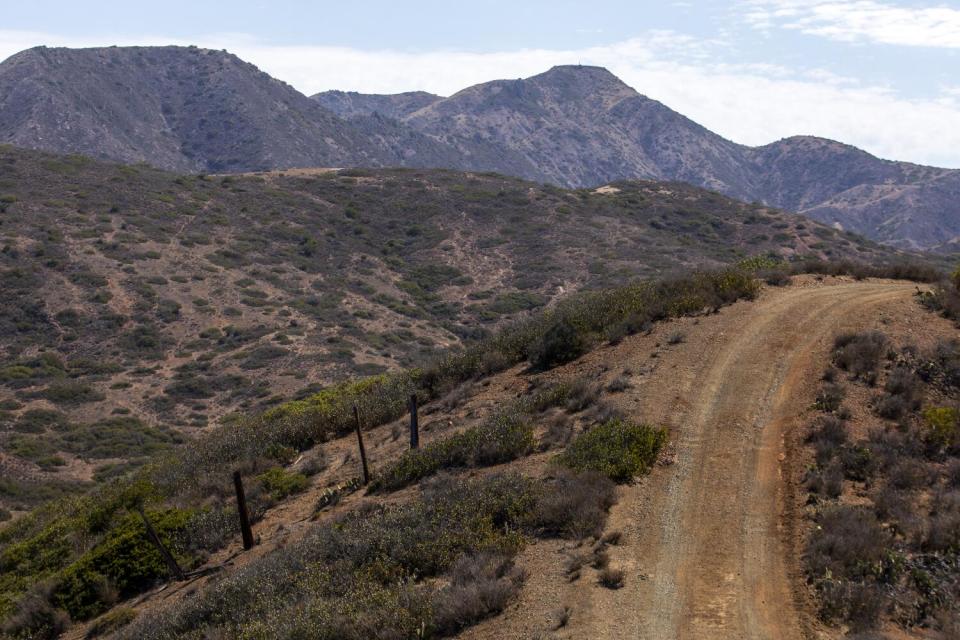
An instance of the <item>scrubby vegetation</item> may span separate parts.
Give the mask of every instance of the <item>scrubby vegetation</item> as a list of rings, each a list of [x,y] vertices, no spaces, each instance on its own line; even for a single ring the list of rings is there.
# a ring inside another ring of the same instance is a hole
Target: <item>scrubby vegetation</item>
[[[306,489],[308,483],[306,475],[296,472],[286,470],[281,467],[274,467],[256,477],[257,479],[272,498],[274,500],[279,501],[284,499],[291,495],[301,492]]]
[[[849,372],[855,377],[865,381],[869,384],[875,384],[878,369],[881,359],[886,355],[887,345],[887,337],[881,333],[876,331],[862,334],[843,334],[835,338],[833,362],[841,369]]]
[[[104,609],[167,578],[167,570],[147,541],[137,508],[145,511],[184,568],[194,567],[236,534],[229,475],[238,468],[247,482],[253,518],[310,484],[306,474],[286,467],[301,452],[354,429],[353,406],[367,429],[404,416],[410,394],[425,402],[442,398],[462,383],[520,364],[540,371],[564,365],[603,341],[613,342],[668,318],[706,313],[756,295],[760,283],[747,266],[710,270],[654,281],[633,281],[636,276],[692,264],[717,264],[743,257],[736,245],[774,251],[760,236],[765,224],[789,217],[680,186],[667,198],[648,183],[624,184],[616,196],[540,187],[498,176],[412,170],[223,178],[173,176],[144,167],[118,167],[76,159],[67,173],[41,156],[0,149],[0,178],[18,186],[3,222],[8,237],[0,251],[0,291],[9,302],[0,313],[0,337],[7,359],[0,364],[3,447],[43,470],[56,470],[70,453],[82,462],[152,455],[135,468],[114,461],[98,469],[91,491],[58,499],[0,528],[0,616],[11,631],[39,637]],[[378,625],[402,634],[416,628],[444,635],[499,608],[516,587],[509,559],[523,535],[598,536],[614,494],[609,477],[621,482],[648,469],[665,437],[661,431],[614,420],[608,415],[571,443],[547,481],[505,480],[503,500],[521,483],[522,511],[502,502],[457,507],[464,537],[438,550],[407,549],[408,557],[364,516],[375,515],[412,534],[414,516],[449,515],[429,491],[413,507],[376,507],[317,530],[325,544],[345,528],[384,554],[369,561],[347,548],[346,580],[320,570],[330,550],[310,548],[270,559],[247,575],[236,574],[154,627],[162,634],[188,623],[256,637],[268,624],[295,633],[319,633],[329,621],[354,620],[358,636]],[[576,411],[593,402],[601,388],[584,383],[532,402],[375,469],[379,491],[400,488],[446,470],[492,465],[528,454],[535,446],[564,447],[573,431],[564,428],[537,444],[529,416],[552,405]],[[45,500],[87,487],[63,483],[30,485],[2,477],[0,498],[29,494]],[[272,381],[343,378],[346,373],[372,374],[333,385],[307,385],[290,401],[273,393]],[[265,584],[261,609],[231,610],[231,584],[241,591]],[[495,270],[455,260],[464,241],[505,264]],[[885,249],[846,242],[826,247],[840,255],[886,255]],[[535,312],[568,283],[587,289]],[[425,599],[410,597],[434,586],[422,578],[441,575],[447,584]],[[702,236],[697,254],[678,241],[678,231]],[[361,616],[355,605],[393,615],[392,622]],[[144,634],[152,622],[135,619],[121,634]],[[160,424],[201,431],[183,447],[181,434]],[[464,226],[450,230],[445,212],[456,210]],[[228,410],[237,410],[221,426],[202,428]],[[222,605],[229,614],[215,621],[209,612]],[[118,413],[94,418],[107,404]],[[456,345],[438,355],[436,342]],[[55,313],[46,300],[64,300]],[[630,454],[615,461],[616,446]],[[807,247],[796,238],[791,253]]]
[[[86,561],[125,519],[132,493],[159,511],[183,504],[207,504],[206,511],[193,514],[190,518],[203,518],[212,532],[198,544],[201,553],[216,549],[233,528],[219,516],[228,506],[230,473],[239,466],[250,478],[274,468],[277,450],[302,451],[330,437],[343,435],[354,429],[353,406],[358,406],[365,428],[383,424],[405,415],[408,397],[414,393],[425,399],[439,398],[465,380],[493,372],[528,359],[532,348],[557,321],[564,318],[587,344],[600,342],[627,317],[645,317],[652,321],[714,309],[757,293],[757,283],[748,273],[733,269],[656,282],[643,282],[616,289],[579,294],[545,312],[508,327],[479,344],[444,357],[427,367],[347,382],[280,405],[261,414],[220,427],[129,476],[116,479],[71,502],[39,510],[0,531],[0,565],[5,569],[0,582],[0,614],[11,615],[29,585],[45,580],[59,583],[74,563]],[[414,472],[385,472],[398,486],[434,471],[463,454],[468,465],[508,459],[534,446],[522,421],[505,420],[492,440],[472,434],[456,441],[435,458],[409,458]],[[573,388],[543,391],[530,401],[533,408],[575,403],[584,392]],[[40,562],[21,563],[21,553],[37,546],[60,550]],[[190,540],[175,539],[170,544],[191,546]],[[253,503],[254,513],[260,513],[267,503]],[[633,466],[630,474],[642,471],[644,466]],[[626,470],[612,470],[619,479]],[[182,537],[195,528],[187,525]],[[486,450],[484,442],[498,443]]]
[[[393,491],[412,484],[443,470],[474,467],[482,467],[505,463],[531,453],[535,448],[534,421],[547,409],[566,404],[577,390],[577,385],[557,384],[539,390],[496,411],[481,424],[434,441],[418,449],[406,451],[399,458],[382,469],[375,470],[371,491]]]
[[[625,482],[648,471],[656,460],[657,455],[667,439],[666,429],[628,423],[617,418],[593,427],[575,439],[557,458],[558,463],[576,471],[594,471],[600,473],[617,482]]]
[[[918,294],[920,302],[926,307],[941,314],[945,317],[960,323],[960,267],[952,273],[949,279],[940,279],[932,292],[922,292]]]
[[[436,356],[436,344],[475,344],[502,326],[552,303],[560,291],[617,287],[638,277],[730,264],[750,254],[893,261],[896,252],[761,206],[744,204],[682,184],[618,183],[616,193],[558,189],[491,174],[414,170],[272,174],[227,177],[174,175],[143,166],[124,166],[0,147],[0,190],[4,238],[0,245],[0,352],[0,400],[20,403],[0,417],[3,423],[16,422],[22,413],[54,403],[73,425],[111,420],[115,409],[145,425],[164,424],[183,432],[203,427],[227,414],[256,414],[282,401],[273,390],[290,387],[290,380],[331,381],[422,365]],[[586,333],[582,319],[556,316],[548,333],[522,346],[535,367],[547,368],[574,358],[595,339],[615,339],[644,328],[660,311],[653,309]],[[53,471],[57,452],[34,458]],[[485,366],[496,367],[503,354],[491,351]]]
[[[431,443],[422,448],[405,452],[400,459],[377,474],[371,489],[395,490],[416,482],[444,469],[487,466],[508,462],[532,451],[534,444],[533,428],[524,415],[511,412],[497,414],[484,424]]]
[[[360,638],[381,637],[445,637],[505,607],[519,588],[524,576],[512,566],[512,558],[528,537],[541,530],[543,499],[556,492],[552,487],[515,475],[497,475],[469,482],[440,477],[423,488],[422,496],[410,504],[372,507],[349,513],[333,523],[316,527],[304,539],[276,554],[261,559],[217,581],[198,596],[133,621],[117,637],[156,640],[179,637],[185,633],[249,638],[262,637]],[[601,514],[610,506],[605,493],[588,490],[591,480],[571,476],[565,482],[585,487],[577,492]],[[572,534],[576,527],[556,527],[552,520],[549,531]],[[444,587],[424,579],[441,576]],[[577,516],[568,512],[563,519],[572,523]],[[550,519],[558,514],[549,508]]]
[[[870,278],[878,278],[930,283],[938,283],[944,279],[944,273],[935,265],[917,258],[892,257],[885,260],[869,262],[841,259],[824,260],[816,259],[802,259],[784,267],[793,275],[806,273],[836,276],[851,276],[859,280]]]
[[[960,401],[960,352],[956,343],[943,343],[925,354],[910,346],[899,347],[879,332],[840,335],[835,343],[834,362],[849,373],[828,372],[824,386],[840,389],[862,384],[873,396],[871,409],[877,423],[862,436],[853,436],[847,422],[851,412],[842,406],[843,396],[813,423],[808,440],[814,451],[814,465],[806,474],[816,526],[810,538],[805,557],[808,578],[820,594],[820,613],[825,620],[849,625],[854,632],[868,632],[888,618],[905,627],[926,627],[936,629],[948,636],[960,629],[960,498],[956,476],[960,463],[958,424]]]

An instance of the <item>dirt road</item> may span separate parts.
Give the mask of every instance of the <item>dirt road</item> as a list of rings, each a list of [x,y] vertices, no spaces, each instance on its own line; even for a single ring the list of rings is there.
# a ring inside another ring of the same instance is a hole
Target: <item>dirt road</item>
[[[812,399],[812,389],[825,360],[829,341],[838,330],[876,320],[880,308],[909,299],[914,285],[870,283],[850,283],[833,286],[792,288],[768,293],[762,300],[692,328],[694,335],[682,346],[687,354],[652,375],[650,381],[633,391],[647,399],[641,418],[673,426],[676,464],[661,473],[655,473],[641,489],[627,491],[610,524],[630,534],[619,561],[640,576],[611,598],[602,590],[592,590],[581,621],[593,638],[696,639],[721,638],[794,639],[813,634],[797,609],[794,587],[799,576],[795,550],[790,550],[785,484],[780,481],[785,426],[802,414]],[[649,398],[659,398],[659,408],[650,405]]]

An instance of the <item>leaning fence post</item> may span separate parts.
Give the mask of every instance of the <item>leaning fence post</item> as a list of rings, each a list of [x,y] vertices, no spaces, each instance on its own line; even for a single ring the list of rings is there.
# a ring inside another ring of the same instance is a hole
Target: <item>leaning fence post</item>
[[[233,478],[237,501],[237,506],[244,549],[249,551],[254,545],[254,540],[250,523],[249,513],[247,505],[240,471],[234,471]]]
[[[412,394],[409,401],[410,419],[410,449],[416,449],[419,447],[418,409],[417,397],[416,394]]]
[[[358,406],[354,404],[353,409],[355,420],[360,455],[362,464],[363,480],[363,484],[366,485],[369,483],[369,473],[367,460],[363,441],[361,423]]]
[[[145,525],[147,533],[149,539],[159,551],[172,575],[178,580],[184,580],[185,577],[183,572],[176,560],[163,544],[157,533],[148,519],[142,506],[138,506],[137,509]]]

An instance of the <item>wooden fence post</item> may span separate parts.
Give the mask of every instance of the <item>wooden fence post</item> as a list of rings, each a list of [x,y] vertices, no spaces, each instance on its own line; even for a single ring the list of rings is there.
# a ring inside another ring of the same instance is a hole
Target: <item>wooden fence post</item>
[[[184,580],[185,576],[182,570],[174,557],[164,545],[146,515],[142,506],[138,506],[137,509],[144,523],[147,532],[148,538],[159,551],[172,575],[178,580]]]
[[[418,409],[417,394],[411,394],[409,402],[410,418],[410,449],[418,449],[419,445]]]
[[[233,478],[237,501],[237,506],[244,549],[249,551],[254,545],[254,540],[250,523],[249,514],[247,505],[240,471],[234,471]]]
[[[362,464],[363,484],[366,485],[369,483],[369,473],[368,466],[362,434],[362,430],[360,416],[358,407],[354,404],[353,409],[356,425],[356,430],[358,441],[360,455]]]

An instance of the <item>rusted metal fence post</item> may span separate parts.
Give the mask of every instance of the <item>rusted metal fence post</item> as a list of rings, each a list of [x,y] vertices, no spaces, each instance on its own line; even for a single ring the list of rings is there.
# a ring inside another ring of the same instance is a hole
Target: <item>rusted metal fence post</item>
[[[184,580],[185,576],[182,570],[174,557],[165,546],[150,522],[142,506],[138,506],[137,510],[143,520],[146,530],[148,538],[159,551],[172,575],[178,580]]]
[[[249,551],[254,545],[254,540],[252,532],[247,504],[240,471],[234,471],[233,478],[237,501],[237,506],[244,549]]]
[[[363,484],[366,485],[369,483],[369,473],[368,466],[362,434],[362,430],[360,416],[358,407],[354,404],[353,409],[356,425],[356,430],[358,441],[360,457],[361,457],[363,478]]]
[[[410,449],[418,449],[419,445],[418,409],[418,403],[416,394],[412,394],[409,401],[410,419]]]

